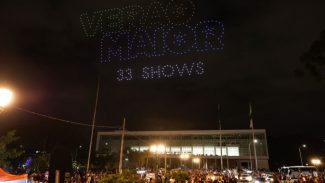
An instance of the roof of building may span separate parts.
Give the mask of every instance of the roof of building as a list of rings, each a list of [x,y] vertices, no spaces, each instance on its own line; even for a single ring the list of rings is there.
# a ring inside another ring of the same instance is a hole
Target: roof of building
[[[245,134],[251,134],[253,130],[249,129],[241,129],[239,130],[194,130],[174,131],[125,131],[125,135],[147,136],[150,135],[150,136],[161,135],[218,135],[221,133],[222,135]],[[122,131],[120,130],[118,131],[112,131],[98,132],[97,136],[98,135],[121,135]],[[265,134],[267,130],[263,129],[254,129],[254,133],[257,134]]]

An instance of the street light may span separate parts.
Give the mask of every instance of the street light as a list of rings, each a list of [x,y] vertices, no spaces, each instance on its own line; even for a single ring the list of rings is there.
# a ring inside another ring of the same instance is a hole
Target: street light
[[[158,154],[164,154],[164,160],[165,158],[164,164],[165,172],[166,170],[166,163],[167,165],[166,160],[166,146],[162,144],[158,145],[151,145],[150,148],[150,152],[155,153],[157,157],[158,160]],[[158,171],[158,161],[155,161],[157,162],[156,165],[157,163],[156,167]]]
[[[299,150],[300,159],[301,163],[301,166],[303,166],[303,163],[301,151],[301,147],[304,148],[308,147],[305,145],[307,144],[301,144],[303,145],[299,146],[298,150]]]
[[[318,170],[319,165],[323,164],[322,163],[320,159],[316,158],[313,159],[311,159],[311,163],[315,166],[316,166],[317,172]]]
[[[2,112],[7,105],[11,102],[13,94],[12,91],[8,90],[10,89],[0,88],[0,113]]]
[[[165,146],[161,144],[157,146],[157,152],[161,154],[165,152]]]
[[[152,145],[151,147],[150,145],[150,152],[156,153],[157,149],[157,146],[156,145]]]
[[[189,154],[180,154],[180,159],[181,165],[182,167],[182,160],[185,160],[189,159],[190,155],[189,157]]]
[[[251,146],[251,142],[249,142],[249,149],[250,163],[250,170],[254,170],[252,168],[252,159]],[[255,139],[253,141],[254,144],[258,143],[258,141],[259,140]],[[255,157],[255,161],[257,161],[256,156]]]
[[[193,158],[192,162],[195,164],[198,164],[200,170],[200,159],[198,158]]]
[[[180,157],[182,159],[189,159],[189,154],[181,154]]]
[[[78,145],[80,146],[76,147],[75,152],[75,161],[77,161],[77,158],[79,150],[80,150],[82,149],[82,145]],[[79,156],[80,156],[80,155],[79,154]],[[79,159],[80,159],[80,158],[79,157]]]
[[[321,160],[317,158],[313,159],[311,159],[311,163],[318,168],[318,166],[322,164]]]
[[[319,159],[312,159],[311,162],[313,165],[318,166],[321,164],[321,160]]]
[[[150,148],[150,152],[154,153],[155,155],[156,153],[156,168],[158,172],[158,158],[157,149],[157,145],[151,145]]]
[[[167,171],[166,167],[167,168],[166,166],[167,164],[166,149],[166,146],[162,144],[161,144],[157,146],[157,152],[160,154],[164,154],[164,167],[166,173]]]

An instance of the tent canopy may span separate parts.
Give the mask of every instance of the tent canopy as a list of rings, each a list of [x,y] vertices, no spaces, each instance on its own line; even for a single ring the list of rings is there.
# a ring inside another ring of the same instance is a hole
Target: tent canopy
[[[0,167],[0,181],[8,181],[23,180],[27,180],[28,176],[27,174],[17,175],[10,174],[6,172],[2,169]]]

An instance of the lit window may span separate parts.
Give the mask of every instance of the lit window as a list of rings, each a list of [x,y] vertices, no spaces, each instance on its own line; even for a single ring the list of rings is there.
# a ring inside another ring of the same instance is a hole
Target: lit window
[[[216,155],[221,156],[220,146],[216,146]],[[226,147],[222,147],[222,156],[226,156],[227,155],[227,151]]]
[[[211,155],[215,155],[215,151],[214,146],[205,146],[204,149],[204,155],[208,155],[207,156]]]
[[[181,148],[178,146],[175,146],[171,147],[171,153],[173,154],[177,154],[181,153]]]
[[[140,152],[147,151],[149,150],[149,147],[147,146],[140,146],[139,150],[140,148]]]
[[[239,156],[239,147],[228,147],[228,155],[231,156]]]
[[[130,148],[132,151],[139,151],[140,148],[136,146],[134,146]]]
[[[203,147],[201,146],[193,146],[193,155],[203,155]]]
[[[170,148],[171,147],[167,146],[165,148],[166,153],[169,154],[170,152]]]
[[[192,153],[192,149],[191,146],[182,146],[182,153]]]

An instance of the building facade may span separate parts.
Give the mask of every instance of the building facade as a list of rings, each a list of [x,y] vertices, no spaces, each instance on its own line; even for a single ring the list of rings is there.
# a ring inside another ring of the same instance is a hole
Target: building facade
[[[141,152],[147,152],[149,158],[158,158],[159,162],[163,164],[164,160],[168,168],[176,168],[180,166],[207,168],[214,169],[251,168],[255,169],[255,149],[258,169],[269,169],[268,161],[269,159],[266,132],[264,129],[254,129],[255,138],[255,142],[252,137],[252,129],[247,130],[204,130],[182,131],[125,131],[124,146],[125,158],[130,151]],[[120,152],[121,140],[122,131],[113,131],[109,132],[97,132],[96,153],[97,156],[105,155]],[[196,163],[199,161],[198,165],[193,165],[193,162]]]

